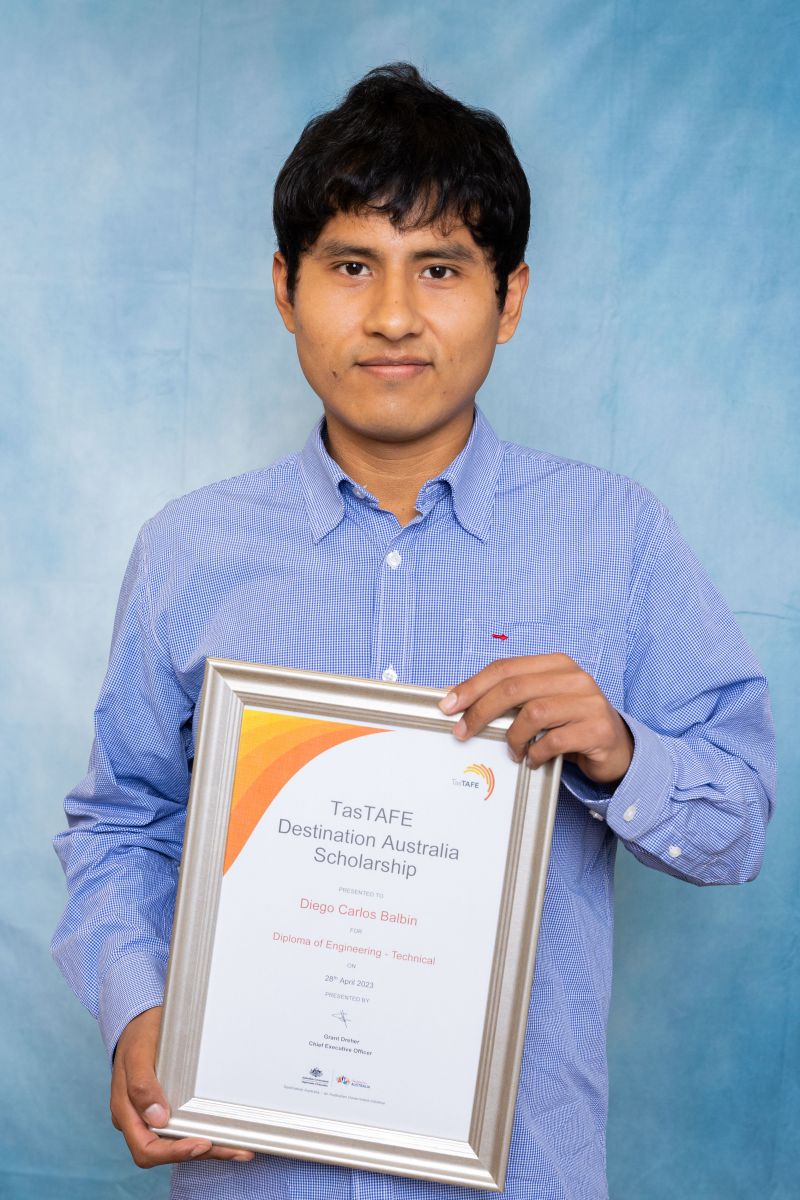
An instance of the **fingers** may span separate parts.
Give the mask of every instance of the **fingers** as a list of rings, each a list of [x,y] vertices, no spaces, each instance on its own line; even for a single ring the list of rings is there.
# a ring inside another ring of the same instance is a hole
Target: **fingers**
[[[583,675],[582,671],[572,659],[563,654],[548,654],[544,655],[522,656],[496,660],[452,689],[440,703],[441,710],[449,715],[467,710],[488,693],[499,687],[503,691],[495,693],[511,699],[505,708],[496,710],[492,719],[520,703],[519,697],[525,689],[524,680],[554,674],[560,676]],[[539,687],[544,686],[544,681],[539,679]]]
[[[506,735],[511,755],[518,760],[522,757],[529,742],[543,732],[574,721],[579,714],[596,706],[599,715],[602,710],[603,697],[598,704],[591,695],[581,696],[575,692],[566,694],[555,691],[555,686],[552,692],[517,701],[519,709]],[[478,733],[497,716],[501,705],[506,705],[503,711],[508,712],[508,693],[505,687],[501,687],[499,695],[495,689],[465,712],[459,725],[453,730],[456,737],[463,740]]]
[[[253,1153],[236,1148],[213,1145],[208,1138],[190,1137],[176,1139],[160,1136],[148,1127],[149,1117],[141,1115],[128,1095],[117,1093],[115,1109],[115,1125],[122,1132],[134,1162],[142,1169],[200,1158],[211,1158],[240,1161],[249,1161],[254,1157]]]
[[[624,776],[630,764],[633,751],[633,738],[625,722],[610,704],[592,677],[566,655],[553,654],[498,660],[454,688],[439,704],[444,713],[462,715],[453,727],[454,737],[463,741],[481,732],[488,724],[502,715],[518,710],[506,734],[510,756],[519,763],[527,755],[530,766],[536,767],[560,755],[568,756],[594,782],[617,782]]]
[[[111,1095],[112,1123],[123,1135],[135,1164],[144,1168],[179,1162],[201,1157],[248,1161],[254,1157],[252,1152],[234,1148],[214,1146],[209,1138],[193,1137],[176,1139],[160,1136],[148,1126],[163,1127],[169,1120],[169,1104],[156,1076],[154,1065],[161,1010],[156,1008],[141,1014],[127,1025],[117,1045],[112,1076]]]
[[[474,736],[498,717],[518,708],[523,716],[522,724],[516,717],[514,725],[515,737],[509,737],[510,746],[521,750],[523,744],[544,729],[561,722],[568,707],[581,697],[589,697],[597,691],[593,680],[572,663],[572,670],[551,669],[546,671],[507,673],[491,684],[490,677],[483,678],[483,691],[476,693],[474,685],[480,676],[475,676],[449,694],[457,697],[455,703],[451,702],[451,712],[462,712],[461,720],[453,727],[454,735],[461,740]]]
[[[122,1064],[118,1069],[115,1062],[115,1071],[112,1080],[112,1117],[114,1125],[123,1135],[136,1166],[144,1168],[180,1161],[206,1154],[211,1150],[212,1145],[209,1139],[185,1139],[175,1140],[163,1138],[148,1128],[147,1119],[137,1110],[136,1103],[142,1104],[147,1098],[145,1084],[133,1078],[129,1084]],[[163,1125],[168,1118],[168,1111],[163,1103],[162,1108],[166,1114],[158,1123]],[[130,1085],[136,1098],[136,1102],[129,1094]]]
[[[581,759],[581,754],[572,748],[586,739],[591,731],[588,725],[576,724],[549,730],[526,747],[517,759],[518,762],[526,755],[529,766],[534,769],[561,755]]]

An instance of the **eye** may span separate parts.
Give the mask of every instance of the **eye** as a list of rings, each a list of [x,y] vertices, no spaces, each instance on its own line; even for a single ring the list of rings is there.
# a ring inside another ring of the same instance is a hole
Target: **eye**
[[[337,272],[345,274],[349,277],[357,278],[361,276],[362,272],[366,270],[366,264],[356,261],[337,263],[336,268]]]
[[[443,280],[454,276],[455,272],[452,267],[441,265],[434,265],[424,269],[423,274],[430,272],[430,278],[437,280]]]

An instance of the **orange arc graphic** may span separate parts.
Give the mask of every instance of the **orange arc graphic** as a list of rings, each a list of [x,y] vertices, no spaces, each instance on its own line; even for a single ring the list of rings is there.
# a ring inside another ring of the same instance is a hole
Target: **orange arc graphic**
[[[224,874],[236,859],[269,806],[289,780],[314,758],[335,746],[355,738],[387,731],[376,727],[359,726],[313,718],[246,709],[242,719],[223,867]]]
[[[493,792],[495,784],[495,778],[492,770],[483,764],[471,764],[463,770],[465,774],[471,773],[476,775],[486,783],[487,787],[487,791],[484,800],[488,800]]]

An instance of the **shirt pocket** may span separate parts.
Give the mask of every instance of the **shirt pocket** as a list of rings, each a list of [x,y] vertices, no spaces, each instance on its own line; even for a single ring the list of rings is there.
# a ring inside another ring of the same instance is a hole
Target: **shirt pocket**
[[[568,655],[588,674],[596,676],[603,645],[603,629],[586,624],[557,624],[545,622],[518,622],[494,626],[488,621],[471,618],[463,622],[461,677],[467,678],[497,659],[521,656],[559,653]]]

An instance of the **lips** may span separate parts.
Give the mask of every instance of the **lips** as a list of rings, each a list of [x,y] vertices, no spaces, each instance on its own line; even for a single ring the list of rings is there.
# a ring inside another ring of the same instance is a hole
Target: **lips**
[[[420,358],[411,356],[379,356],[364,360],[360,360],[358,365],[363,366],[379,366],[428,365],[428,360],[424,360]]]
[[[379,379],[399,381],[412,378],[422,373],[431,364],[426,360],[411,356],[400,356],[396,357],[384,356],[378,356],[369,359],[358,361],[357,366]]]

